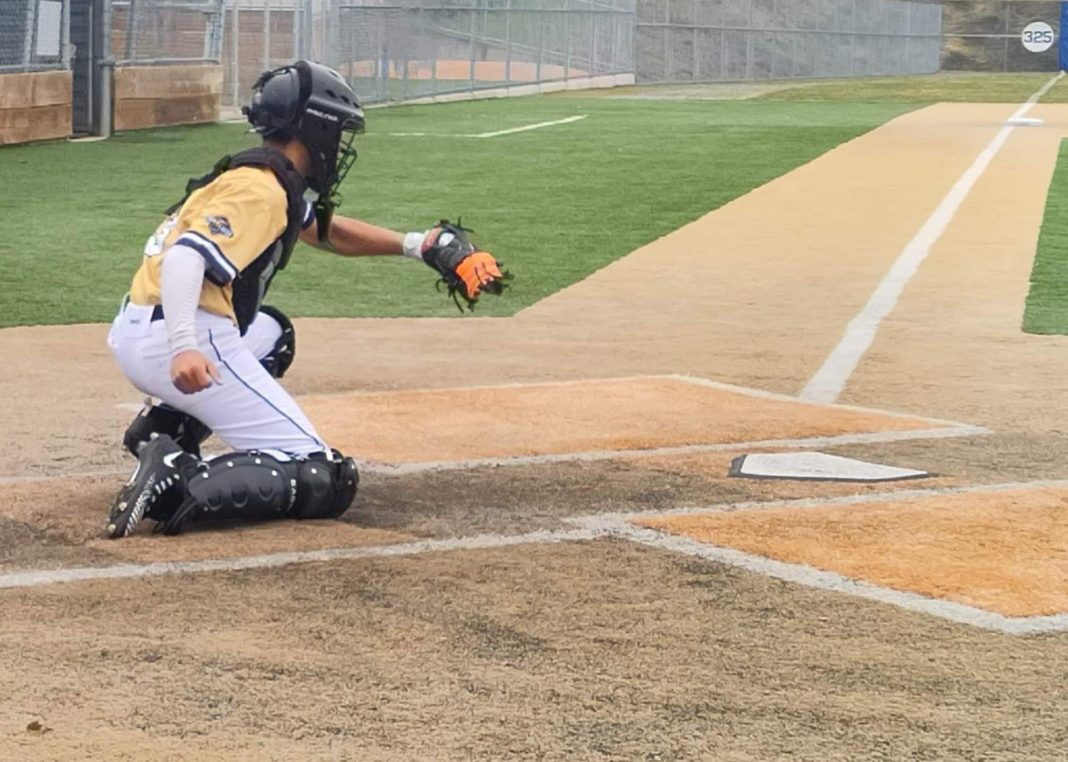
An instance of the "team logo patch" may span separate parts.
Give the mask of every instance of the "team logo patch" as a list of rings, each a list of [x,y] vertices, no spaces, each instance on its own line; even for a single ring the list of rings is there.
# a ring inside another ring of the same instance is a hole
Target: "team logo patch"
[[[228,238],[232,238],[234,234],[233,230],[229,221],[226,216],[206,216],[205,219],[208,224],[209,230],[212,234],[222,236]]]

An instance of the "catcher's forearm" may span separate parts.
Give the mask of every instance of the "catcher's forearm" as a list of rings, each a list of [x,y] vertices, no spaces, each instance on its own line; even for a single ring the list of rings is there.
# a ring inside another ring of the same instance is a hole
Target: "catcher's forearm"
[[[205,259],[196,251],[184,245],[176,245],[169,248],[163,257],[161,268],[161,302],[164,312],[165,326],[172,355],[198,348],[195,317],[203,285],[206,268]]]
[[[403,251],[404,234],[347,217],[334,216],[330,228],[329,241],[335,253],[345,256],[372,256],[401,255]],[[314,246],[318,244],[317,225],[314,223],[301,234],[302,240]]]

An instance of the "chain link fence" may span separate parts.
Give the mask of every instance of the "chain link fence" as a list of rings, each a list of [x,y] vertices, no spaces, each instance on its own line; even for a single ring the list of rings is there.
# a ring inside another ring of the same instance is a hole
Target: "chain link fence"
[[[111,4],[111,47],[116,65],[145,65],[191,63],[219,63],[221,59],[222,19],[225,0],[114,0]]]
[[[1060,2],[1047,0],[663,0],[0,0],[0,74],[73,68],[76,88],[97,75],[97,67],[207,62],[223,65],[223,105],[242,105],[261,72],[304,57],[319,60],[343,72],[366,102],[401,100],[466,91],[621,74],[649,83],[861,76],[936,72],[939,68],[984,71],[1038,71],[1059,69]],[[1049,47],[1031,51],[1020,40],[1025,28],[1037,22],[1048,24]],[[100,27],[99,39],[88,33],[91,24]]]
[[[941,68],[949,70],[987,71],[1000,72],[1055,71],[1060,68],[1059,49],[1051,40],[1047,50],[1031,51],[1024,47],[1021,39],[1024,28],[1033,22],[1040,21],[1049,25],[1055,38],[1059,38],[1061,22],[1061,2],[1045,1],[1008,0],[975,2],[971,0],[954,0],[945,4],[944,17],[945,33]]]
[[[636,0],[339,0],[328,12],[331,18],[324,41],[325,61],[351,80],[357,92],[370,102],[392,100],[612,74],[634,73],[633,39]]]
[[[70,60],[69,25],[69,0],[0,0],[0,73],[14,73],[68,68]]]
[[[941,41],[941,4],[904,0],[639,0],[637,30],[637,78],[639,82],[723,81],[868,76],[886,74],[930,73],[938,70]]]
[[[314,0],[227,0],[224,18],[222,46],[222,62],[224,69],[223,104],[236,107],[245,103],[253,85],[262,72],[287,64],[302,58],[316,58],[311,52],[313,24],[316,17]]]

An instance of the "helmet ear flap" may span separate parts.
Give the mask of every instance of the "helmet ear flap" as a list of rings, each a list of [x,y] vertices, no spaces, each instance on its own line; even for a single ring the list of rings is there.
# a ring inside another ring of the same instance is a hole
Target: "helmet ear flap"
[[[298,132],[302,110],[303,100],[302,75],[294,66],[287,66],[265,72],[259,77],[253,87],[252,105],[242,108],[242,112],[256,131],[265,138],[286,140],[291,138]]]

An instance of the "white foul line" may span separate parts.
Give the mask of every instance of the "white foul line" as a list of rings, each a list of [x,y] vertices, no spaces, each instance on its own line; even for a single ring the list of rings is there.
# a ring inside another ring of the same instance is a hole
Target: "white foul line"
[[[1017,126],[1014,122],[1026,114],[1066,73],[1060,71],[1018,109],[959,179],[900,255],[861,311],[850,322],[842,339],[799,395],[800,399],[825,403],[835,402],[863,356],[871,346],[881,321],[892,311],[905,287],[934,245],[942,236],[969,193]]]
[[[96,567],[65,568],[48,570],[29,570],[0,574],[0,589],[26,588],[52,584],[97,580],[133,578],[194,573],[217,572],[272,568],[314,562],[327,562],[349,559],[393,557],[462,550],[492,549],[527,544],[548,544],[578,542],[596,539],[605,533],[598,530],[582,528],[556,531],[541,530],[519,535],[488,534],[475,536],[374,546],[286,552],[254,556],[179,562],[164,562]]]
[[[516,133],[557,125],[575,122],[586,118],[586,115],[578,115],[558,120],[543,122],[504,130],[470,135],[470,137],[481,138],[487,138]]]
[[[433,137],[456,138],[488,138],[528,131],[558,125],[572,123],[585,119],[588,115],[577,115],[558,120],[541,122],[503,130],[490,132],[470,134],[439,134],[423,132],[403,132],[389,133],[389,137]]]

